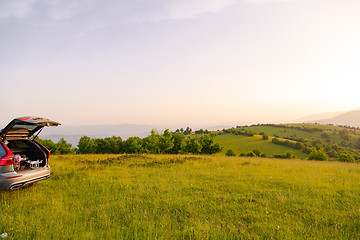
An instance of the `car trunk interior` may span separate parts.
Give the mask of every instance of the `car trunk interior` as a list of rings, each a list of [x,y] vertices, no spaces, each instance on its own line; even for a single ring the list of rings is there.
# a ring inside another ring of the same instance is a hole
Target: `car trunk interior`
[[[40,148],[38,144],[37,144],[31,140],[27,139],[23,139],[19,140],[9,140],[6,145],[13,152],[14,156],[14,162],[16,157],[20,158],[20,168],[16,170],[29,170],[29,169],[34,167],[34,161],[35,163],[36,161],[36,166],[35,167],[43,167],[47,165],[48,157],[44,151]],[[14,167],[17,164],[15,163],[14,163]]]

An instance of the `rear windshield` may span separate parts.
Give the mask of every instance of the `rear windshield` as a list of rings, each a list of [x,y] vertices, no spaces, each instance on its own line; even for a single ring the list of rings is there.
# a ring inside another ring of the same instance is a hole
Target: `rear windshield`
[[[34,130],[35,132],[37,128],[42,128],[37,126],[31,125],[26,125],[16,124],[7,132],[6,137],[7,139],[12,138],[29,137],[34,134]]]
[[[32,131],[39,126],[33,125],[25,125],[17,124],[15,125],[14,125],[12,129],[16,130],[19,129],[25,129],[31,131]]]

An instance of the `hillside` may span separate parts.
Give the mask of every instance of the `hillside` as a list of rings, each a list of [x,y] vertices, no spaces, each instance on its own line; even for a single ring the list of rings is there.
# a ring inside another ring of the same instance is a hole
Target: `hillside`
[[[225,129],[217,132],[213,132],[215,142],[219,143],[224,148],[220,154],[224,154],[228,149],[232,149],[237,155],[243,152],[249,152],[258,149],[267,156],[272,156],[275,154],[283,154],[291,150],[297,158],[306,159],[314,149],[325,152],[329,160],[338,160],[345,161],[345,154],[348,158],[346,161],[358,161],[360,158],[360,130],[356,128],[321,124],[301,123],[297,124],[261,124],[249,126],[239,126],[235,128]],[[261,136],[265,134],[270,138],[263,140]]]
[[[307,159],[308,154],[304,153],[299,150],[295,150],[285,146],[276,145],[271,142],[271,138],[267,140],[263,140],[261,135],[255,135],[252,137],[230,134],[224,134],[215,136],[214,141],[224,147],[222,151],[216,154],[219,155],[223,155],[229,149],[233,149],[237,156],[241,153],[247,153],[254,150],[254,149],[258,149],[267,156],[272,156],[276,154],[285,154],[291,150],[298,159]]]

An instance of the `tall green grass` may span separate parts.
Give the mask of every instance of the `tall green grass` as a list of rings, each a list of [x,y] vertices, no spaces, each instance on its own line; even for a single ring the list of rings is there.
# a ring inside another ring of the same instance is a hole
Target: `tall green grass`
[[[17,191],[0,193],[0,205],[2,212],[0,219],[0,234],[6,232],[9,239],[305,239],[360,239],[360,196],[359,191],[360,169],[357,164],[295,160],[284,160],[211,156],[163,155],[64,155],[51,158],[52,176],[50,180],[41,182],[35,186]]]

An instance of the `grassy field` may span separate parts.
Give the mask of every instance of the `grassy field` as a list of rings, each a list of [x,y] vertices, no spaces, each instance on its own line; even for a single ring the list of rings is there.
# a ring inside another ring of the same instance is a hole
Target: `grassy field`
[[[60,155],[51,157],[52,178],[27,189],[0,193],[0,204],[2,211],[0,218],[0,233],[8,233],[7,239],[360,239],[360,196],[359,192],[360,168],[358,164],[296,160],[286,160],[213,156],[160,155]]]
[[[284,154],[289,151],[292,151],[297,158],[302,159],[306,159],[309,155],[299,150],[292,149],[288,147],[275,144],[271,142],[272,138],[270,137],[267,141],[263,140],[261,135],[257,135],[250,137],[241,135],[227,134],[223,134],[215,136],[214,141],[224,147],[222,151],[216,154],[219,155],[224,155],[227,150],[232,149],[238,156],[241,152],[246,153],[253,150],[257,148],[262,152],[266,154],[269,158],[275,154]]]

